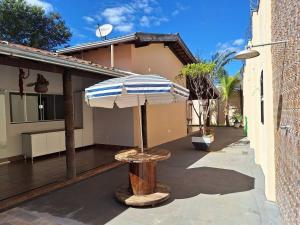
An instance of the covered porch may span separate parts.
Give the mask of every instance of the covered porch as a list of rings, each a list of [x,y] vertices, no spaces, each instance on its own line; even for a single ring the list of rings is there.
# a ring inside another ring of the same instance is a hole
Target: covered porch
[[[48,184],[57,184],[66,180],[66,155],[63,151],[60,155],[54,154],[37,158],[33,163],[22,160],[12,161],[11,163],[0,166],[0,202],[9,198],[19,195],[26,195],[26,192],[36,189],[42,188],[46,189]],[[100,145],[95,145],[76,150],[76,157],[75,162],[77,175],[79,176],[85,172],[95,169],[106,169],[106,167],[114,162],[114,155],[120,148],[116,145],[114,149],[110,146]],[[116,166],[119,164],[113,164]]]
[[[106,120],[108,125],[114,118],[106,118],[102,111],[93,110],[85,104],[83,91],[88,86],[113,77],[121,77],[128,74],[124,71],[110,68],[75,58],[24,46],[1,42],[0,47],[0,180],[1,184],[0,191],[0,209],[7,199],[23,193],[22,198],[26,200],[38,193],[43,186],[59,183],[63,185],[78,181],[84,177],[92,175],[91,170],[100,171],[113,161],[114,152],[120,150],[121,143],[114,142],[112,135],[114,130],[100,129],[94,125]],[[47,81],[47,92],[38,92],[36,86],[40,75]],[[113,146],[108,143],[114,143],[119,146]],[[130,117],[133,113],[128,112]]]

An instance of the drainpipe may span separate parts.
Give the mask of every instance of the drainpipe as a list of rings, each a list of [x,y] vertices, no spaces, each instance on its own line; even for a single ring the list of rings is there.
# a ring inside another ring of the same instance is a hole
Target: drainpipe
[[[114,68],[114,46],[112,43],[111,48],[111,67]]]

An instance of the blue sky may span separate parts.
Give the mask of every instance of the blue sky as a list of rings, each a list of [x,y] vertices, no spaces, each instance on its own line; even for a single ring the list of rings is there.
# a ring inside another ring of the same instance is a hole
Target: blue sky
[[[58,11],[71,29],[73,36],[70,45],[99,40],[95,35],[95,29],[97,24],[101,24],[110,23],[114,25],[114,29],[112,33],[109,37],[115,37],[131,33],[136,31],[166,33],[179,33],[187,45],[194,54],[206,59],[210,59],[213,53],[227,49],[232,49],[236,50],[243,49],[246,42],[246,32],[249,22],[249,0],[176,0],[172,1],[168,0],[85,0],[25,0],[30,3],[42,6],[47,11]],[[233,62],[226,67],[232,75],[239,70],[241,63],[237,62]]]

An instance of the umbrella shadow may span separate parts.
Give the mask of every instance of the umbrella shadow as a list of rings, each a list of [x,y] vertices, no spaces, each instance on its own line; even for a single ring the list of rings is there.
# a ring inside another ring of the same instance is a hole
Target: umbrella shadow
[[[177,174],[176,177],[165,177],[165,181],[171,188],[171,197],[170,202],[176,199],[184,199],[194,197],[200,194],[204,194],[213,195],[217,194],[222,195],[240,192],[248,191],[254,189],[255,178],[249,176],[233,170],[224,169],[208,167],[201,167],[195,168],[187,169],[181,172],[178,170],[173,171],[174,174]]]

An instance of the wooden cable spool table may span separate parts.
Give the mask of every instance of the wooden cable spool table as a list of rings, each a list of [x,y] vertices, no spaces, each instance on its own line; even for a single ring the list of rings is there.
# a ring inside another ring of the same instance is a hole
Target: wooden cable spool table
[[[129,163],[129,186],[123,186],[118,189],[115,193],[116,198],[121,202],[127,205],[132,206],[144,206],[155,205],[161,203],[169,198],[170,194],[170,188],[166,185],[157,183],[156,176],[156,169],[158,161],[162,161],[168,159],[171,155],[170,151],[163,149],[154,149],[146,150],[142,153],[139,149],[132,149],[120,151],[115,155],[115,159],[119,161]]]

